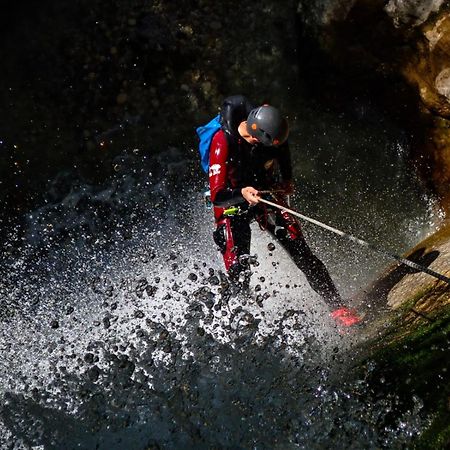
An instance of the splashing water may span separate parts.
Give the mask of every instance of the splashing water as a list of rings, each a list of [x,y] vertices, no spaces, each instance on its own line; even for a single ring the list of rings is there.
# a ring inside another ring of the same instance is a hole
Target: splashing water
[[[237,449],[404,448],[423,427],[420,398],[415,399],[413,409],[398,414],[395,394],[370,392],[364,377],[353,374],[352,367],[359,358],[353,351],[359,334],[340,335],[331,322],[326,308],[277,243],[273,249],[266,235],[253,228],[252,252],[258,255],[248,292],[235,292],[223,274],[221,257],[212,244],[212,220],[210,212],[199,207],[201,194],[181,187],[189,177],[189,166],[174,148],[166,154],[145,162],[133,152],[115,161],[121,172],[104,188],[89,186],[62,173],[49,191],[50,202],[29,214],[23,244],[11,244],[1,270],[0,387],[0,444],[2,448],[88,449],[227,448]],[[311,180],[317,175],[316,158],[306,141],[304,156],[298,162],[305,176],[306,196],[299,199],[302,211],[323,221],[318,211],[328,216],[324,221],[367,239],[367,228],[377,243],[388,233],[391,242],[406,246],[427,228],[431,215],[426,198],[419,206],[415,194],[401,196],[406,213],[399,224],[398,200],[393,192],[404,186],[404,176],[394,176],[390,187],[383,178],[383,191],[373,190],[367,180],[349,173],[349,164],[343,164],[333,152],[324,170],[324,195],[317,194]],[[387,263],[306,225],[303,229],[310,244],[326,264],[342,293],[349,298]],[[348,204],[364,206],[343,218],[342,191]],[[395,150],[393,172],[402,170]],[[419,218],[410,204],[425,211]],[[380,159],[378,171],[386,172],[385,164]],[[394,224],[392,229],[381,229],[385,223]],[[386,203],[396,205],[385,212]],[[311,133],[311,143],[318,137]]]
[[[277,247],[269,253],[266,240],[254,230],[259,263],[255,268],[249,293],[234,293],[222,275],[219,255],[209,244],[210,221],[205,212],[191,206],[191,220],[180,227],[181,215],[158,221],[158,230],[138,225],[130,229],[131,238],[108,248],[73,245],[59,246],[32,266],[24,261],[16,261],[13,280],[3,293],[13,306],[2,327],[0,345],[3,356],[0,377],[3,398],[1,412],[1,443],[3,448],[181,448],[322,448],[337,444],[341,448],[375,448],[390,440],[391,434],[401,441],[414,433],[417,425],[407,421],[393,431],[375,429],[394,399],[383,398],[371,404],[364,394],[365,386],[362,380],[347,381],[338,375],[349,366],[348,352],[354,338],[339,335],[331,324],[325,307]]]

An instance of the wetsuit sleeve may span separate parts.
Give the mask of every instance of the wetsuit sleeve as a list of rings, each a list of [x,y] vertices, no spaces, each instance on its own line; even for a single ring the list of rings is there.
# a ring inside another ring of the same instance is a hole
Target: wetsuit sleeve
[[[209,182],[210,184],[211,200],[215,206],[222,207],[226,207],[245,202],[241,193],[241,188],[232,189],[229,185],[228,178],[228,157],[229,153],[228,142],[224,132],[220,129],[214,136],[211,144],[210,151]]]
[[[279,149],[279,164],[281,176],[283,181],[291,181],[293,176],[292,171],[292,166],[290,149],[287,141]]]

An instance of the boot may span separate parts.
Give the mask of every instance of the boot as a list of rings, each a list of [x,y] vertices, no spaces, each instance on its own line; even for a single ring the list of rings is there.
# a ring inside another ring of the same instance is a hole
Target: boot
[[[357,314],[355,310],[345,307],[340,307],[333,311],[330,315],[335,321],[338,326],[345,327],[350,327],[359,323],[362,321],[362,318]]]

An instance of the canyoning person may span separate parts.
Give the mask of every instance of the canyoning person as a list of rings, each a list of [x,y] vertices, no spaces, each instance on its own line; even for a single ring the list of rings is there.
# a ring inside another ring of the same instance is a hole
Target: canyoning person
[[[287,205],[287,196],[292,194],[294,190],[290,152],[288,142],[289,127],[287,121],[275,107],[265,104],[255,108],[245,96],[235,95],[224,100],[218,120],[220,127],[215,133],[209,146],[209,172],[210,198],[213,205],[216,228],[213,234],[214,240],[222,254],[229,278],[234,281],[243,281],[248,265],[251,236],[250,223],[255,219],[262,230],[267,230],[287,251],[296,265],[305,275],[311,287],[322,297],[332,310],[332,317],[344,325],[352,325],[360,320],[351,310],[344,306],[341,298],[325,266],[310,249],[302,233],[300,225],[296,218],[284,211],[260,203],[261,196],[269,194],[273,200],[282,205]]]

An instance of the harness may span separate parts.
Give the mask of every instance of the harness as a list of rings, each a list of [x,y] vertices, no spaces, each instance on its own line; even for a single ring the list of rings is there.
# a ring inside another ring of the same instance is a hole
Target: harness
[[[251,215],[249,221],[256,220],[260,228],[263,232],[267,229],[269,212],[268,208],[266,204],[257,204],[259,205],[252,206],[245,208],[245,209],[239,206],[234,206],[224,209],[222,214],[222,218],[229,218],[237,216]]]

